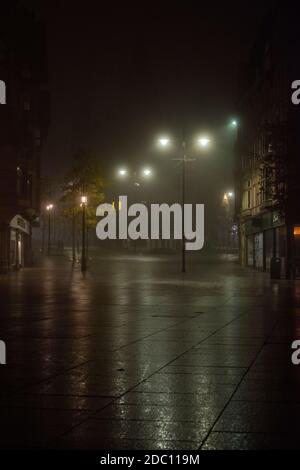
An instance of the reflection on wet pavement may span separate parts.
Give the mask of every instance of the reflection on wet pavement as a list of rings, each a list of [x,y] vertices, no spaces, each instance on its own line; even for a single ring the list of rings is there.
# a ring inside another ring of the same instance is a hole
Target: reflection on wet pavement
[[[0,277],[1,306],[0,323],[0,336],[7,344],[7,366],[0,366],[0,387],[1,447],[97,448],[102,449],[236,449],[300,447],[300,436],[297,425],[300,414],[300,369],[291,364],[291,342],[300,338],[300,282],[270,281],[268,275],[240,268],[234,261],[197,258],[184,277],[179,273],[179,261],[174,257],[100,257],[83,279],[79,267],[58,259],[46,259],[41,267],[28,269]]]

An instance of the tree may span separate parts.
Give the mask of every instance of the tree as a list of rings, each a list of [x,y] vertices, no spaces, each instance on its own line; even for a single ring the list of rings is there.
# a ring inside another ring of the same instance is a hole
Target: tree
[[[265,130],[266,142],[265,151],[261,163],[260,188],[263,201],[270,201],[270,204],[274,210],[278,211],[278,212],[282,218],[286,215],[287,191],[287,180],[288,176],[287,169],[287,156],[286,133],[286,129],[284,125],[279,124],[270,126]]]
[[[63,194],[61,201],[64,205],[63,213],[65,217],[70,218],[72,222],[72,259],[76,262],[76,236],[77,216],[81,213],[80,198],[84,194],[88,199],[88,204],[86,210],[86,220],[87,230],[92,227],[96,227],[96,208],[104,199],[104,188],[109,184],[102,175],[100,163],[96,154],[90,150],[82,150],[74,156],[74,164],[72,170],[65,177],[65,182],[63,186]]]

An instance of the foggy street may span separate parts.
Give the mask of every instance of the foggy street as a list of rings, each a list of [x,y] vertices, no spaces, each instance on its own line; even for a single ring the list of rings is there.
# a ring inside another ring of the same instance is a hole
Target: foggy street
[[[85,276],[66,259],[45,257],[40,266],[0,276],[1,313],[0,318],[0,336],[5,342],[7,350],[7,365],[1,369],[0,405],[1,409],[0,447],[86,448],[109,449],[250,449],[295,447],[299,444],[300,392],[300,366],[293,366],[291,344],[299,335],[300,284],[294,281],[271,281],[269,274],[240,267],[235,259],[229,256],[214,258],[198,255],[188,260],[187,274],[180,274],[180,260],[176,257],[129,255],[100,257],[93,262]]]
[[[220,467],[225,465],[224,455],[240,457],[241,453],[213,450],[300,450],[300,59],[299,8],[290,2],[251,1],[245,2],[128,2],[11,0],[1,4],[0,37],[0,454],[11,457],[10,464],[52,466],[88,468],[111,465],[133,469],[146,465],[211,465],[205,459],[220,458]]]

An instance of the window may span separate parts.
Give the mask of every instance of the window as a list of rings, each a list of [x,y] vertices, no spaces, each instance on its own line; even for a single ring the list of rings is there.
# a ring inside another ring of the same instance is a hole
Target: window
[[[243,194],[242,206],[243,210],[251,209],[251,182],[249,179],[246,184],[246,189],[244,189]]]
[[[271,199],[271,190],[272,184],[273,172],[272,168],[268,167],[264,167],[262,171],[261,191],[261,197],[262,201],[266,201]]]
[[[300,227],[299,226],[295,226],[294,229],[294,236],[300,236]]]
[[[250,209],[251,207],[251,183],[249,179],[247,183],[248,188],[247,193],[247,208]]]

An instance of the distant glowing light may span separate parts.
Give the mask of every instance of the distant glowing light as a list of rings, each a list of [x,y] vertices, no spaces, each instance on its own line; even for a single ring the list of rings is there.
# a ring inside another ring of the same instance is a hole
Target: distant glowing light
[[[81,203],[82,205],[86,205],[87,203],[87,196],[82,196],[81,199]]]
[[[170,139],[163,137],[165,138],[160,138],[159,140],[159,144],[163,147],[167,147],[169,145],[170,141]]]
[[[236,120],[232,120],[231,123],[232,127],[237,127],[238,124]]]
[[[202,138],[198,139],[198,143],[201,145],[199,146],[206,147],[209,145],[210,141],[210,139],[206,137],[200,137]]]
[[[120,169],[118,173],[119,173],[119,175],[124,177],[125,176],[127,175],[127,170],[125,169]]]
[[[53,204],[50,204],[46,206],[46,210],[49,211],[51,211],[53,208],[54,207]]]
[[[294,229],[294,236],[300,236],[300,227],[299,226],[295,226]]]
[[[113,201],[112,202],[112,206],[115,210],[117,205],[119,205],[118,206],[118,209],[121,210],[122,206],[121,199],[120,201],[119,199],[118,204],[115,203],[117,202]]]
[[[224,203],[229,204],[229,199],[233,199],[234,197],[234,193],[233,191],[229,191],[225,193],[224,194],[223,199]]]
[[[151,176],[152,172],[151,169],[147,168],[143,170],[143,174],[146,178],[147,177]]]

